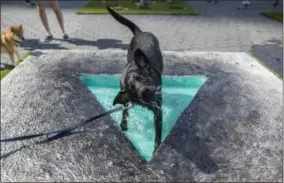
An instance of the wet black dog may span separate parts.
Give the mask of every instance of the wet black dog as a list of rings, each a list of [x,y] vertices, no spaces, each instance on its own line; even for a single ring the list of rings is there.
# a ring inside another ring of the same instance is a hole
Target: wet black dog
[[[163,61],[162,54],[159,47],[159,43],[156,37],[152,34],[148,32],[142,32],[134,23],[127,19],[123,17],[107,6],[107,9],[109,12],[117,21],[126,26],[133,32],[134,36],[131,41],[128,51],[127,60],[128,62],[123,71],[120,81],[120,91],[115,98],[112,105],[118,104],[122,104],[126,107],[130,102],[136,104],[146,107],[151,110],[154,114],[155,132],[155,151],[156,151],[161,142],[162,128],[162,110],[161,112],[162,98],[161,87],[162,83]],[[123,117],[121,125],[122,130],[127,130],[127,121],[128,111],[127,109],[123,111]]]

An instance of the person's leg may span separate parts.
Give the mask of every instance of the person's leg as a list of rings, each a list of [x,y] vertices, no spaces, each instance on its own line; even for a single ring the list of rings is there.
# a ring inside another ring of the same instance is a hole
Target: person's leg
[[[50,2],[53,10],[54,10],[55,13],[59,24],[62,32],[63,34],[63,38],[65,39],[69,39],[69,36],[66,34],[64,26],[64,22],[62,12],[58,4],[58,1],[56,0],[51,0]]]
[[[52,39],[53,37],[50,30],[48,23],[48,20],[46,14],[45,9],[41,0],[36,0],[37,9],[42,23],[43,24],[45,29],[48,34],[44,39],[44,41],[48,41]]]

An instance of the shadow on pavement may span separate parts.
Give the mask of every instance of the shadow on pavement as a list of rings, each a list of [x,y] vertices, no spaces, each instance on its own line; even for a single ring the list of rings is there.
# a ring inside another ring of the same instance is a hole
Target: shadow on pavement
[[[27,39],[22,43],[21,47],[22,47],[28,50],[42,49],[45,50],[57,49],[62,50],[66,50],[69,48],[64,47],[64,44],[72,44],[76,46],[93,46],[98,48],[99,49],[118,48],[123,50],[127,50],[129,46],[129,44],[123,44],[121,40],[111,39],[99,39],[96,41],[91,41],[82,39],[74,38],[70,39],[72,40],[65,41],[61,39],[55,39],[51,41],[46,43],[42,43],[37,39]]]
[[[273,39],[274,40],[269,40],[263,44],[255,45],[252,46],[251,49],[252,54],[256,57],[266,66],[271,69],[275,72],[282,77],[283,77],[283,57],[278,57],[281,55],[283,55],[283,45],[281,40]]]
[[[50,49],[56,49],[65,50],[63,49],[67,50],[67,48],[61,46],[60,44],[56,43],[52,43],[52,40],[51,42],[43,43],[40,42],[39,39],[26,39],[22,42],[21,47],[22,47],[28,50],[41,49],[47,50]]]
[[[91,41],[82,39],[72,38],[71,40],[67,41],[68,43],[73,44],[77,46],[95,46],[99,48],[100,49],[115,48],[119,48],[123,50],[127,50],[129,45],[130,44],[122,44],[122,42],[121,40],[111,39],[99,39],[96,41]]]
[[[166,144],[168,143],[171,146],[186,159],[190,162],[192,162],[203,172],[207,174],[212,174],[218,170],[218,166],[215,162],[211,157],[211,149],[207,146],[208,140],[201,137],[197,135],[199,133],[196,127],[197,125],[198,119],[194,120],[189,120],[189,116],[191,116],[190,111],[192,105],[189,104],[177,121],[176,125],[172,131],[173,134],[170,134]],[[193,106],[201,100],[201,97],[197,95],[193,101]],[[193,116],[193,117],[199,118],[197,116],[203,114],[198,114]],[[218,129],[210,129],[212,130],[216,131]],[[170,96],[173,97],[173,95]]]

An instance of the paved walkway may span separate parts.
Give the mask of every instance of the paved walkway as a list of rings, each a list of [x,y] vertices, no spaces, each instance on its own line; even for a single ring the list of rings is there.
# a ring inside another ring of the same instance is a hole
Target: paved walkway
[[[256,53],[260,53],[260,59],[265,58],[264,62],[276,62],[276,67],[272,64],[276,68],[282,68],[283,63],[282,52],[282,42],[283,38],[282,29],[282,24],[258,14],[262,10],[275,10],[280,11],[282,8],[282,4],[275,8],[272,6],[272,2],[266,1],[262,1],[252,2],[251,6],[246,10],[237,11],[236,6],[240,3],[235,1],[221,1],[217,4],[204,1],[200,2],[193,1],[189,3],[198,10],[200,16],[148,16],[128,15],[127,17],[134,21],[143,30],[152,32],[159,38],[162,51],[230,51],[234,52],[243,51],[247,52],[251,50]],[[37,39],[43,36],[45,32],[37,14],[36,9],[26,7],[24,2],[14,1],[6,1],[1,3],[1,16],[4,22],[8,26],[14,24],[22,23],[25,29],[25,33],[27,40],[23,43],[22,47],[26,49],[72,49],[81,50],[89,49],[94,50],[111,48],[126,49],[132,36],[131,32],[125,27],[118,23],[110,15],[76,15],[76,11],[89,1],[64,1],[60,3],[64,16],[67,31],[74,40],[70,42],[63,42],[60,40],[55,40],[47,44],[40,44]],[[60,30],[52,10],[48,7],[48,13],[51,29],[55,37],[61,38]]]

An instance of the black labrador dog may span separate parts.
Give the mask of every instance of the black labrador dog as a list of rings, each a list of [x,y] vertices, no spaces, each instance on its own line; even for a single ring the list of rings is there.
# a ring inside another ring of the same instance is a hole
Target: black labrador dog
[[[161,142],[162,130],[162,113],[161,109],[162,103],[162,94],[161,89],[162,81],[163,63],[163,59],[158,40],[154,35],[148,32],[144,32],[132,22],[117,13],[109,7],[107,6],[108,11],[117,21],[126,26],[131,30],[134,35],[131,40],[130,45],[128,49],[127,59],[127,63],[122,73],[120,80],[120,90],[113,101],[113,105],[121,104],[127,107],[129,103],[137,104],[146,107],[154,113],[155,133],[155,143],[154,152],[156,151]],[[123,116],[121,124],[121,129],[125,131],[127,128],[127,122],[128,110],[127,109],[123,110]]]

